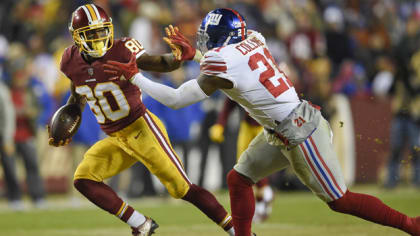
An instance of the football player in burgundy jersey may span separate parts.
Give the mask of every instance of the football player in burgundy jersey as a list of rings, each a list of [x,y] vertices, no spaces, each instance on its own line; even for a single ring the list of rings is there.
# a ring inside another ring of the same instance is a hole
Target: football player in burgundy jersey
[[[145,92],[160,102],[173,108],[179,108],[205,99],[219,89],[239,104],[259,123],[264,126],[264,131],[255,137],[249,146],[242,154],[238,162],[227,176],[233,222],[236,236],[251,236],[251,224],[254,213],[254,198],[252,185],[267,176],[290,165],[301,181],[333,210],[337,212],[353,215],[372,222],[396,228],[416,236],[420,236],[420,217],[410,217],[391,208],[374,196],[350,192],[345,183],[336,154],[332,145],[332,132],[327,121],[323,118],[318,108],[307,101],[300,100],[292,84],[287,77],[278,67],[266,46],[264,37],[255,31],[248,35],[245,20],[237,11],[230,9],[217,9],[208,13],[199,28],[197,45],[204,54],[200,62],[201,73],[197,79],[189,80],[176,89],[151,81],[142,75],[135,64],[115,62],[110,61],[105,66],[117,78],[122,74]],[[196,52],[179,31],[175,29],[175,34],[169,37],[170,41],[182,47],[182,59],[192,59]]]
[[[130,61],[135,64],[141,69],[162,72],[172,71],[178,68],[181,62],[171,54],[155,56],[146,54],[141,44],[133,38],[124,38],[114,40],[112,20],[101,7],[93,4],[86,4],[78,8],[73,12],[69,29],[75,44],[66,49],[61,59],[61,70],[71,81],[71,96],[67,102],[79,104],[82,109],[86,102],[96,117],[102,129],[108,136],[104,139],[97,142],[85,153],[84,158],[75,171],[74,180],[74,186],[87,198],[99,207],[118,217],[132,227],[132,234],[142,236],[151,235],[158,226],[152,219],[138,212],[122,200],[111,188],[104,184],[104,180],[117,174],[131,166],[137,161],[141,161],[165,186],[172,197],[185,200],[193,204],[229,234],[234,236],[231,217],[210,192],[191,183],[181,162],[171,146],[165,128],[160,120],[145,107],[141,99],[141,92],[139,88],[123,78],[114,81],[109,74],[104,73],[103,64],[110,60],[126,63]],[[67,145],[70,139],[59,141],[57,146]],[[56,141],[50,138],[49,145],[55,145]],[[178,49],[170,44],[173,51]]]

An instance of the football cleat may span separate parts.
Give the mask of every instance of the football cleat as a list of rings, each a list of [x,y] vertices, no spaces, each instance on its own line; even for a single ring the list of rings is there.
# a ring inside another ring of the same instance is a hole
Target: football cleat
[[[149,236],[155,233],[154,231],[160,226],[154,221],[154,220],[149,217],[146,216],[146,221],[142,224],[136,228],[132,227],[132,235],[135,236]]]

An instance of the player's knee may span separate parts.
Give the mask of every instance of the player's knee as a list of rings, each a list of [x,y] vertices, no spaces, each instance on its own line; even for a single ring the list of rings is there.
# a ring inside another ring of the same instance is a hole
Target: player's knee
[[[227,178],[227,182],[228,186],[235,186],[239,185],[246,186],[252,186],[253,184],[251,180],[244,176],[238,173],[236,170],[233,169],[228,173]]]
[[[327,203],[330,209],[337,212],[343,213],[347,213],[350,209],[352,206],[350,198],[351,192],[347,191],[342,197],[333,201]]]
[[[180,186],[172,186],[171,188],[167,188],[169,193],[172,197],[176,199],[180,199],[184,197],[190,189],[190,186],[187,184],[183,184]]]
[[[73,182],[74,187],[80,192],[83,193],[84,189],[86,189],[87,185],[87,183],[86,179],[75,179]]]
[[[102,182],[103,180],[102,175],[95,173],[94,174],[91,170],[96,168],[89,163],[87,162],[81,162],[75,171],[73,179],[74,181],[78,179],[87,179],[98,182]]]

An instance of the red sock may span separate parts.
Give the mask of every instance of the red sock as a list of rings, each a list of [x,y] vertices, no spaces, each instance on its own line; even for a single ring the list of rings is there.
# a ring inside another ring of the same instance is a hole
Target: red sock
[[[98,182],[86,179],[75,179],[74,184],[75,188],[87,198],[96,205],[106,211],[113,215],[117,215],[122,221],[127,222],[131,215],[133,214],[134,210],[132,207],[123,202],[113,190],[108,186],[102,182]]]
[[[199,209],[212,220],[219,225],[226,231],[233,227],[232,221],[231,223],[231,218],[227,212],[224,208],[216,199],[213,194],[202,188],[198,186],[193,184],[187,193],[182,199],[191,203]]]
[[[385,205],[382,201],[375,197],[369,195],[350,192],[351,191],[347,191],[343,197],[337,200],[328,203],[329,207],[333,210],[339,212],[353,215],[372,222],[400,229],[404,231],[413,235],[420,235],[420,231],[415,234],[415,228],[411,218]]]
[[[235,233],[235,236],[247,236],[251,235],[251,224],[255,209],[255,201],[251,182],[234,170],[231,170],[227,177],[227,182],[229,190],[231,207],[233,221]]]

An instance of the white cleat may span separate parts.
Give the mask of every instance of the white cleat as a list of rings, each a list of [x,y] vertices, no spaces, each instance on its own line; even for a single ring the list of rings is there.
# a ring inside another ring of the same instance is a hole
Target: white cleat
[[[132,235],[135,236],[149,236],[155,233],[154,231],[160,226],[154,221],[154,220],[149,217],[146,216],[146,221],[142,224],[136,228],[133,228],[132,226]]]

